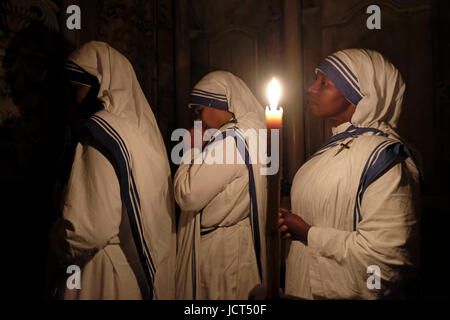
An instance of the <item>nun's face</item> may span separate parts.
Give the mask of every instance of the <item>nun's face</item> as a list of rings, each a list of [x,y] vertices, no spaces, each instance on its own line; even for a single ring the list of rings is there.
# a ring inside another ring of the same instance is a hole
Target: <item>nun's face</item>
[[[75,120],[80,118],[80,109],[83,101],[89,93],[90,87],[70,81],[66,83],[65,88],[66,105],[67,109],[66,109],[69,119]]]
[[[208,129],[209,128],[219,129],[221,126],[232,118],[232,113],[228,112],[229,111],[220,110],[210,107],[200,105],[194,106],[195,110],[196,118],[202,121],[204,126]]]
[[[75,100],[78,104],[82,104],[83,100],[85,99],[88,94],[91,87],[77,83],[73,82],[69,82],[70,89],[71,93],[71,98]]]
[[[318,70],[316,80],[308,89],[309,99],[309,106],[313,114],[321,118],[331,120],[336,125],[346,122],[351,120],[355,107],[355,106],[348,101],[325,74]]]

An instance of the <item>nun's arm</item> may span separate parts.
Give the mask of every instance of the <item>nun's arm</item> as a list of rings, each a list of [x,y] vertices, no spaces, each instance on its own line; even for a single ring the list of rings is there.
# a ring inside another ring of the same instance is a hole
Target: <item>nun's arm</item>
[[[180,207],[184,211],[199,211],[205,207],[210,201],[226,188],[229,183],[235,179],[247,173],[246,167],[244,163],[227,164],[224,160],[222,164],[201,161],[203,162],[193,160],[192,164],[182,162],[175,175],[174,182],[174,189],[175,199]],[[217,152],[224,150],[222,159],[226,159],[227,152],[237,153],[233,137],[229,137],[224,140],[215,143],[213,149]],[[223,150],[225,142],[226,149]],[[196,157],[198,158],[201,154]]]
[[[62,217],[56,221],[51,234],[51,247],[58,258],[64,263],[81,263],[87,261],[101,249],[107,245],[109,241],[118,234],[121,221],[122,204],[119,184],[116,173],[112,164],[101,152],[91,145],[78,144],[64,202]]]

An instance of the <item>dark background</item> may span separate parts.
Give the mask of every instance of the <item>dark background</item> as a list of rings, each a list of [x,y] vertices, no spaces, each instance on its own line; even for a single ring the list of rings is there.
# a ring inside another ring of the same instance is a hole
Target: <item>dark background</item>
[[[61,63],[74,48],[90,40],[105,41],[125,55],[134,66],[138,79],[157,119],[169,153],[174,144],[169,140],[173,129],[190,127],[192,118],[187,108],[190,88],[207,72],[218,69],[231,71],[242,78],[251,88],[262,104],[266,104],[265,87],[272,76],[278,76],[283,86],[282,105],[285,109],[283,140],[284,146],[283,167],[283,182],[284,202],[288,203],[290,184],[296,171],[304,161],[331,134],[329,125],[311,115],[306,106],[306,90],[314,78],[314,69],[325,56],[337,50],[352,47],[364,47],[377,50],[384,54],[399,68],[407,84],[404,109],[399,128],[402,136],[421,152],[425,181],[422,232],[421,268],[416,284],[416,298],[449,298],[448,288],[450,281],[446,266],[449,240],[449,178],[450,150],[448,125],[450,109],[450,2],[443,0],[393,0],[379,1],[335,0],[113,0],[54,0],[14,1],[0,0],[0,206],[5,252],[2,261],[7,270],[3,278],[11,298],[45,298],[46,266],[49,227],[57,214],[53,191],[63,140],[61,81]],[[68,30],[66,26],[66,7],[75,3],[81,7],[81,30]],[[373,3],[381,7],[381,30],[368,30],[366,8]]]

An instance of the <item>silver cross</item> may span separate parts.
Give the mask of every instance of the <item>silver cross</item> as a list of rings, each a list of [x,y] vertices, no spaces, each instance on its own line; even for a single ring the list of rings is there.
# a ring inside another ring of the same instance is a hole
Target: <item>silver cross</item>
[[[355,139],[352,139],[350,140],[345,143],[340,143],[340,147],[338,151],[336,152],[334,156],[335,156],[340,153],[343,149],[347,149],[351,148],[349,147],[350,143]]]

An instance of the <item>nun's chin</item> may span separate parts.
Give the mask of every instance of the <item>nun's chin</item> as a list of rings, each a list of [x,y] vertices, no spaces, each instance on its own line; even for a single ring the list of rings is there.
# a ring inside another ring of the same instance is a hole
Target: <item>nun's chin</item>
[[[321,112],[320,111],[320,107],[316,104],[310,103],[309,102],[308,107],[313,115],[317,117],[323,118],[321,117],[323,117]]]

